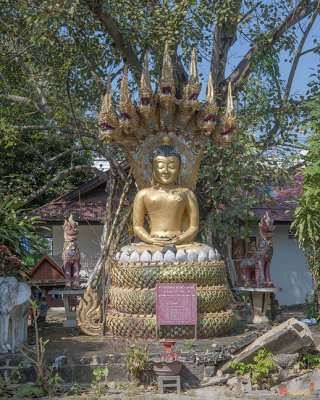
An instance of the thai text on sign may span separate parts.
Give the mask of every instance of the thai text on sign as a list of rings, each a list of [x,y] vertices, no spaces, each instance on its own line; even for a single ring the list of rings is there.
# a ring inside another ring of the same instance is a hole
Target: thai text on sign
[[[197,325],[197,285],[193,283],[159,283],[156,285],[157,297],[157,309],[156,311],[157,325]]]

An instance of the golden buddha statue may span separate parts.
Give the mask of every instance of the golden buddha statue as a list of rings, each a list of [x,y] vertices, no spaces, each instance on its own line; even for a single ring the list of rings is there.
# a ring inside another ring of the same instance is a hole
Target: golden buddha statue
[[[161,155],[161,148],[159,148],[160,154],[153,158],[152,162],[153,170],[153,177],[157,184],[148,188],[143,189],[135,196],[133,211],[133,226],[135,235],[141,239],[145,243],[158,246],[169,245],[175,246],[191,242],[198,232],[199,224],[198,205],[194,194],[189,188],[184,188],[177,184],[181,162],[177,155],[168,152],[172,149],[167,145]],[[150,220],[150,234],[144,229],[144,223],[145,211],[148,215]],[[188,224],[187,230],[183,231],[183,223],[187,217]],[[170,155],[165,155],[166,150]]]
[[[140,110],[132,103],[128,87],[128,74],[125,68],[120,90],[119,118],[112,107],[111,85],[109,81],[99,117],[101,136],[109,145],[120,143],[126,152],[139,190],[135,197],[133,207],[133,231],[138,241],[118,249],[112,262],[111,273],[112,283],[109,294],[111,303],[106,318],[106,327],[115,335],[127,336],[136,330],[141,337],[155,333],[156,283],[197,283],[198,335],[204,337],[215,336],[228,331],[237,323],[233,311],[226,308],[231,296],[226,283],[226,269],[216,250],[205,244],[194,242],[199,229],[199,209],[194,191],[202,154],[207,140],[212,139],[217,143],[231,144],[237,121],[233,114],[233,107],[230,84],[228,90],[226,108],[221,110],[217,107],[211,74],[209,78],[206,102],[202,106],[197,100],[201,87],[197,71],[195,51],[192,56],[189,82],[186,86],[182,100],[176,100],[171,60],[168,46],[166,43],[159,94],[153,96],[146,57],[141,80]],[[78,322],[81,329],[90,334],[86,316],[95,315],[97,321],[100,314],[92,308],[101,306],[92,289],[89,285],[79,308]],[[163,327],[163,336],[170,337],[193,335],[193,326],[177,326]],[[97,271],[94,282],[102,282]],[[145,227],[146,214],[149,221],[149,227]]]
[[[152,177],[151,186],[140,190],[135,197],[133,208],[133,230],[136,237],[143,241],[140,243],[133,243],[129,246],[125,246],[121,251],[135,251],[140,255],[146,251],[150,251],[151,255],[158,251],[165,253],[166,248],[177,253],[185,252],[187,259],[187,254],[191,252],[194,260],[198,258],[198,254],[201,252],[207,255],[202,258],[203,260],[208,259],[208,254],[211,249],[209,246],[194,242],[193,241],[199,230],[199,213],[197,200],[193,191],[180,185],[180,173],[183,166],[180,155],[176,147],[170,144],[170,139],[166,134],[162,140],[165,143],[155,148],[151,155],[149,167],[152,171]],[[148,215],[150,226],[150,233],[145,229],[144,224],[146,213]],[[216,251],[211,257],[218,257]]]
[[[182,168],[180,155],[172,145],[165,144],[156,148],[151,157],[152,173],[152,186],[141,190],[137,194],[134,201],[133,212],[133,229],[136,236],[145,243],[139,244],[134,244],[141,254],[145,250],[150,250],[153,252],[157,250],[162,250],[163,246],[175,246],[178,248],[186,248],[188,243],[192,242],[198,232],[199,226],[199,216],[197,200],[194,194],[190,189],[182,187],[179,183],[180,169]],[[145,213],[147,212],[150,222],[150,234],[144,227]]]

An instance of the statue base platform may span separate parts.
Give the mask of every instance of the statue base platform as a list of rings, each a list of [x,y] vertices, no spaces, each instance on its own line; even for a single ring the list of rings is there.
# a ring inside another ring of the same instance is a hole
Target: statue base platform
[[[131,315],[118,312],[114,309],[107,312],[106,323],[109,332],[116,336],[134,336],[144,338],[156,338],[157,333],[159,338],[174,339],[178,338],[191,339],[195,339],[195,329],[194,325],[161,325],[156,329],[156,315]],[[197,328],[197,334],[198,338],[217,337],[226,334],[236,325],[237,320],[232,309],[229,310],[209,313],[198,313]]]
[[[226,268],[223,260],[217,260],[201,262],[187,262],[180,263],[175,260],[174,262],[138,262],[134,263],[114,262],[111,272],[112,282],[109,294],[111,306],[106,317],[106,326],[111,333],[117,336],[127,336],[134,335],[140,337],[156,337],[156,283],[197,283],[197,331],[198,337],[211,337],[220,336],[228,332],[235,326],[237,321],[232,309],[228,308],[230,300],[230,292],[226,284]],[[157,333],[162,337],[171,338],[194,338],[195,332],[194,325],[161,325]]]
[[[70,289],[66,290],[52,290],[48,292],[48,294],[55,295],[62,295],[63,297],[64,304],[65,310],[65,314],[66,318],[62,325],[65,327],[77,327],[76,314],[75,297],[80,296],[82,297],[84,293],[84,289]]]
[[[257,324],[268,323],[270,322],[266,314],[267,308],[270,298],[270,294],[273,293],[282,291],[282,288],[271,287],[267,288],[263,287],[250,287],[244,286],[242,287],[234,287],[235,290],[243,291],[249,299],[253,313],[252,323]]]
[[[171,250],[164,250],[163,254],[158,251],[158,255],[162,257],[161,261],[149,260],[145,261],[142,255],[138,262],[132,259],[140,256],[132,248],[133,254],[126,254],[130,262],[125,261],[123,257],[113,260],[111,271],[111,285],[108,292],[109,308],[106,314],[106,328],[112,335],[126,337],[155,338],[157,333],[163,338],[195,338],[195,325],[161,325],[156,334],[156,308],[157,294],[156,287],[157,283],[192,283],[197,285],[197,337],[202,338],[220,336],[229,332],[236,326],[237,319],[229,304],[231,300],[231,294],[226,281],[226,267],[223,260],[205,260],[205,254],[200,253],[198,257],[193,261],[188,260],[180,261]],[[101,331],[101,322],[102,314],[101,299],[91,286],[88,286],[77,310],[77,321],[81,330],[88,335],[97,336]]]

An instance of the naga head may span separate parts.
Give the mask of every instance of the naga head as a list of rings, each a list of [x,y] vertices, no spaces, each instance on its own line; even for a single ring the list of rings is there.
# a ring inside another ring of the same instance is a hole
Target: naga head
[[[125,65],[123,77],[121,82],[120,93],[120,102],[118,108],[120,115],[120,120],[119,122],[120,128],[124,129],[124,131],[134,130],[138,124],[138,118],[136,108],[133,103],[132,103],[128,85],[128,69]]]
[[[140,111],[143,115],[143,116],[147,118],[152,114],[154,114],[155,110],[153,91],[152,92],[148,66],[148,59],[146,54],[144,60],[144,65],[141,77],[140,98]]]
[[[275,234],[273,232],[275,228],[275,227],[273,223],[273,219],[270,219],[269,214],[267,211],[263,218],[262,217],[259,223],[259,225],[260,235],[266,237],[271,237]]]
[[[63,227],[64,231],[64,239],[67,241],[76,241],[78,238],[78,232],[79,234],[78,227],[78,223],[73,220],[73,217],[71,213],[69,219],[70,220],[65,220]]]
[[[219,109],[216,102],[215,93],[213,83],[212,74],[210,71],[209,78],[207,88],[207,93],[205,105],[199,114],[197,123],[198,122],[199,126],[203,129],[208,137],[211,137],[212,133],[215,131]]]
[[[232,96],[231,82],[229,80],[228,87],[226,107],[224,112],[221,116],[218,126],[215,132],[214,138],[217,143],[226,144],[231,143],[234,139],[234,132],[238,125],[238,121],[234,113],[234,108]]]
[[[188,84],[184,87],[184,96],[182,102],[184,107],[189,110],[191,109],[195,109],[199,106],[198,97],[200,93],[202,85],[199,82],[199,77],[197,69],[196,60],[196,56],[195,49],[193,49],[192,54],[192,58],[190,66],[189,80]]]
[[[110,77],[108,77],[107,86],[107,91],[102,104],[101,110],[98,117],[101,138],[105,140],[107,143],[112,144],[114,138],[119,132],[119,125],[118,120],[113,108],[112,103],[112,97],[111,84]]]
[[[166,42],[165,47],[162,70],[162,74],[160,84],[160,103],[164,108],[168,108],[173,105],[176,101],[175,94],[175,86],[173,76],[173,71],[168,42]]]

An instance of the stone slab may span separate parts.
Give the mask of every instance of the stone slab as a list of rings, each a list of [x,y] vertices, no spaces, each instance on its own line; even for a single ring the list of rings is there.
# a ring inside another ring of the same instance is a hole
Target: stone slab
[[[284,353],[273,356],[272,359],[276,362],[278,366],[284,369],[291,368],[299,361],[300,357],[300,353],[298,351],[297,353],[289,354]]]
[[[257,339],[242,352],[236,356],[232,358],[232,362],[241,362],[248,363],[252,361],[254,356],[256,355],[259,349],[266,349],[275,355],[282,353],[295,353],[299,351],[309,351],[315,348],[315,344],[310,329],[306,324],[299,321],[294,318],[290,318],[290,319],[275,327],[270,330]],[[228,362],[223,366],[221,367],[221,371],[224,373],[233,371]]]
[[[63,327],[68,328],[77,327],[78,325],[76,319],[65,319],[67,320],[63,321]]]
[[[58,294],[65,295],[83,295],[85,291],[84,289],[69,289],[67,290],[52,290],[48,292],[48,294],[52,294],[54,295]]]
[[[258,335],[254,332],[249,334],[248,334],[242,338],[240,340],[236,341],[229,346],[230,353],[233,354],[239,351],[253,342],[258,338]]]
[[[282,288],[273,287],[267,288],[269,287],[250,287],[244,286],[242,287],[236,287],[232,290],[237,290],[246,292],[269,292],[267,293],[276,292],[282,291]]]
[[[216,376],[202,382],[201,383],[199,386],[202,387],[206,387],[218,385],[222,385],[226,383],[232,376],[231,374],[225,374],[227,375],[219,376],[221,377]]]
[[[293,379],[289,381],[281,383],[281,384],[273,388],[272,387],[272,391],[277,394],[284,395],[300,395],[307,396],[316,392],[320,391],[320,369],[314,371]]]

